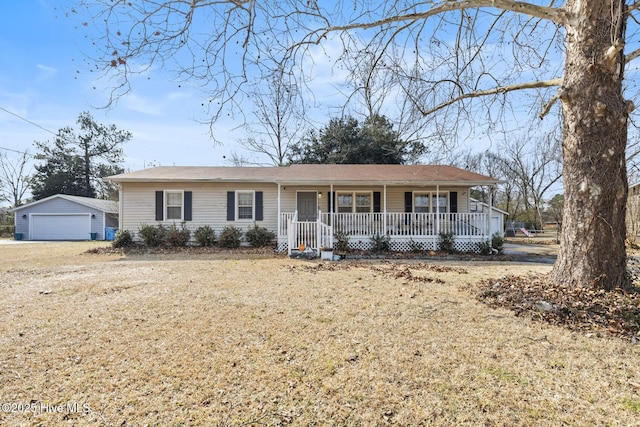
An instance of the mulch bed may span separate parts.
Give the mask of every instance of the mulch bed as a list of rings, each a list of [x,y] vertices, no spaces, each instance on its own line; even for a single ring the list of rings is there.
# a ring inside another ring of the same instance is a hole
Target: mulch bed
[[[476,290],[478,299],[492,307],[502,307],[512,310],[516,316],[522,316],[560,326],[591,336],[614,336],[630,341],[635,345],[640,338],[640,287],[636,284],[626,289],[618,289],[611,291],[596,290],[589,288],[568,289],[559,287],[553,283],[547,275],[525,276],[516,276],[510,275],[496,279],[481,280]]]

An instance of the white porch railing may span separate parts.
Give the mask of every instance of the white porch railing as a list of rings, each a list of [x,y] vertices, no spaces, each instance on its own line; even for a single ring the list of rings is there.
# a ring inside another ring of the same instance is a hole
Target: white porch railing
[[[306,221],[297,221],[297,212],[292,213],[281,213],[280,228],[278,232],[279,241],[284,243],[286,240],[289,253],[303,244],[319,252],[321,246],[331,247],[333,243],[333,237],[336,232],[342,232],[347,233],[352,241],[357,240],[368,242],[372,236],[389,236],[393,240],[408,242],[412,240],[425,240],[435,243],[440,233],[453,233],[459,241],[477,242],[489,239],[489,219],[487,213],[325,213],[318,212],[319,221],[312,222]]]
[[[297,211],[292,214],[282,214],[286,216],[281,219],[281,224],[286,224],[286,230],[281,230],[286,232],[288,243],[288,252],[290,256],[292,251],[303,245],[307,248],[311,248],[319,255],[322,247],[333,247],[333,227],[321,221],[297,221]],[[318,212],[318,217],[322,218],[322,213]]]
[[[487,214],[481,213],[378,213],[326,213],[321,216],[323,222],[333,225],[334,230],[343,232],[356,236],[373,236],[378,235],[401,236],[436,236],[440,233],[452,232],[459,236],[483,236],[488,234]]]

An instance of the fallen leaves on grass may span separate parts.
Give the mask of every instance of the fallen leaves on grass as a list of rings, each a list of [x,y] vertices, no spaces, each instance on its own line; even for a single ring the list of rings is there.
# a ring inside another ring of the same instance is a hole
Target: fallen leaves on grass
[[[463,268],[423,263],[401,264],[385,261],[373,263],[361,261],[353,262],[322,262],[299,265],[291,265],[290,271],[299,271],[315,273],[321,271],[328,271],[351,270],[357,268],[364,268],[372,271],[385,277],[396,279],[403,279],[405,283],[434,283],[445,284],[443,279],[426,275],[426,272],[468,274],[467,270]]]
[[[477,298],[492,307],[502,307],[510,309],[518,316],[524,316],[561,326],[590,335],[608,334],[630,340],[635,344],[640,334],[640,288],[636,287],[607,291],[581,287],[568,289],[557,286],[547,275],[525,276],[508,275],[497,279],[487,279],[480,282]]]

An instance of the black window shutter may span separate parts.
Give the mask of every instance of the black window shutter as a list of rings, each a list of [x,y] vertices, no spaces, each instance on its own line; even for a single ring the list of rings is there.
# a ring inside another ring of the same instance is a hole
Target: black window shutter
[[[233,191],[228,191],[227,194],[227,221],[234,221],[235,219],[235,192]]]
[[[184,220],[187,221],[192,221],[192,192],[190,191],[185,191],[184,194]]]
[[[413,209],[413,193],[411,192],[405,192],[404,202],[405,204],[405,212],[407,213],[411,213]]]
[[[373,213],[377,213],[381,212],[381,193],[379,192],[373,192]]]
[[[450,210],[451,213],[457,213],[458,211],[458,193],[456,192],[450,192],[449,196]]]
[[[162,221],[164,216],[163,214],[164,212],[164,205],[163,198],[164,192],[162,191],[156,191],[155,196],[155,217],[156,221]]]
[[[255,220],[258,221],[262,221],[263,219],[263,192],[261,191],[256,191],[255,194]]]

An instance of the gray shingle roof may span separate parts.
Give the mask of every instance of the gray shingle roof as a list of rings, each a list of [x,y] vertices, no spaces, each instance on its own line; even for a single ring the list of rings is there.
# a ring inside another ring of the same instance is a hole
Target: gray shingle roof
[[[117,214],[119,211],[118,206],[118,202],[114,201],[85,197],[60,194],[58,194],[23,205],[17,207],[10,210],[11,212],[16,211],[57,198],[61,198],[69,201],[83,205],[93,209],[109,213]]]
[[[115,183],[124,182],[267,182],[287,184],[409,184],[489,185],[502,182],[496,179],[450,166],[438,165],[337,165],[333,164],[311,165],[298,164],[285,167],[198,167],[162,166],[108,177],[107,180]]]

